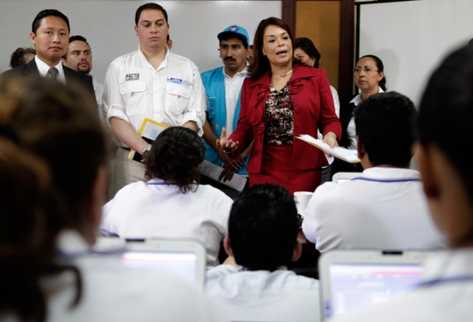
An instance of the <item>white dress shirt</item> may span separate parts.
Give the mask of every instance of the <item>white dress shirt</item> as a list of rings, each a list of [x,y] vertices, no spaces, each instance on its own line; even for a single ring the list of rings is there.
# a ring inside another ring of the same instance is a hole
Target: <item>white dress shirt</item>
[[[172,53],[168,50],[162,63],[158,68],[154,68],[148,61],[140,49],[117,58],[109,65],[106,75],[104,87],[103,103],[107,119],[115,117],[128,121],[136,131],[140,126],[144,118],[150,118],[156,121],[175,126],[182,125],[188,121],[194,121],[197,125],[201,136],[203,132],[202,127],[205,119],[206,101],[205,94],[199,72],[194,63],[186,58]]]
[[[302,228],[307,239],[314,243],[320,252],[325,252],[335,248],[342,249],[423,249],[438,248],[444,245],[442,237],[432,222],[422,188],[418,171],[408,169],[381,167],[373,167],[363,171],[361,175],[351,180],[336,182],[327,182],[316,189],[305,211]]]
[[[297,275],[293,271],[279,270],[273,272],[265,271],[249,271],[234,265],[221,265],[211,269],[207,272],[206,287],[206,293],[212,306],[220,311],[218,315],[223,317],[225,321],[269,321],[274,322],[279,321],[316,322],[320,321],[319,300],[319,284],[317,280]]]
[[[37,56],[36,54],[34,58],[34,59],[39,72],[40,76],[45,77],[51,67]],[[53,67],[56,68],[58,72],[57,80],[58,80],[63,83],[65,83],[66,82],[62,61],[61,61],[56,65]]]
[[[147,182],[136,182],[123,187],[104,207],[104,216],[101,228],[110,233],[114,233],[124,238],[150,238],[154,237],[167,238],[180,238],[195,239],[203,244],[207,252],[207,262],[212,265],[216,264],[221,241],[227,232],[227,224],[229,213],[233,200],[219,190],[209,185],[199,185],[196,190],[192,190],[186,193],[180,192],[178,186],[165,184],[162,180],[154,179]]]
[[[104,85],[94,79],[93,80],[93,86],[96,97],[97,104],[100,108],[102,105],[102,101],[104,90]]]
[[[242,87],[243,82],[247,76],[247,70],[246,68],[240,72],[238,72],[232,77],[225,73],[223,68],[225,88],[226,118],[226,129],[228,134],[231,134],[233,131],[233,120],[237,102],[240,96],[240,92]]]
[[[335,112],[338,118],[340,115],[340,103],[338,93],[336,89],[331,85],[330,84],[330,88],[333,100],[335,111]]]
[[[458,249],[433,255],[431,259],[427,261],[426,266],[425,281],[439,282],[429,287],[420,287],[410,293],[401,295],[384,303],[370,306],[361,311],[334,319],[333,322],[356,322],[360,321],[367,322],[444,322],[448,321],[461,322],[468,322],[472,321],[473,275],[473,248]],[[455,281],[457,277],[463,277],[463,279]]]

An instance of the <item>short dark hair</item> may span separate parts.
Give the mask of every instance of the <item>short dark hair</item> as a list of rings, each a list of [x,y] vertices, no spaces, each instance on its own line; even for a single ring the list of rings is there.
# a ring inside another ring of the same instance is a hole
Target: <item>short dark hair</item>
[[[146,3],[137,8],[136,12],[135,13],[135,25],[139,25],[138,24],[141,14],[144,10],[157,10],[162,12],[164,16],[166,23],[168,23],[168,15],[166,10],[160,5],[156,3]]]
[[[416,133],[414,129],[414,124],[416,116],[416,111],[413,103],[408,97],[396,92],[386,92],[377,94],[370,97],[359,105],[355,111],[355,118],[356,130],[359,142],[363,145],[365,150],[369,157],[370,162],[374,165],[386,164],[398,167],[408,167],[412,156],[412,147],[416,138]]]
[[[21,65],[26,64],[26,62],[25,55],[30,54],[36,55],[36,51],[32,48],[26,48],[18,47],[12,54],[10,58],[10,68],[14,68]]]
[[[422,145],[433,145],[439,148],[456,169],[462,182],[473,205],[473,159],[469,151],[473,150],[472,130],[473,114],[473,47],[466,46],[458,49],[449,54],[436,70],[431,75],[421,99],[418,121],[419,140]]]
[[[87,45],[88,43],[88,42],[86,38],[80,35],[74,35],[69,38],[69,43],[71,43],[75,41],[81,41],[86,43]]]
[[[60,10],[52,9],[44,9],[37,14],[32,23],[32,32],[35,33],[39,27],[43,18],[45,18],[51,16],[57,17],[65,21],[68,28],[69,33],[70,31],[70,25],[69,20],[66,15],[59,11]]]
[[[299,227],[299,219],[294,199],[285,188],[275,185],[266,184],[254,186],[245,191],[236,199],[231,208],[228,225],[229,237],[233,254],[237,263],[249,270],[265,270],[274,271],[280,267],[291,263],[294,250],[296,246]]]
[[[200,175],[198,167],[203,160],[205,150],[202,140],[195,131],[184,127],[177,126],[168,128],[161,132],[152,145],[151,150],[145,162],[146,168],[146,176],[148,179],[157,178],[161,179],[168,183],[177,185],[182,192],[187,192],[191,190],[199,180]]]
[[[270,17],[261,21],[258,26],[254,36],[253,47],[254,45],[254,59],[252,63],[249,68],[251,74],[251,78],[256,79],[260,77],[264,74],[270,71],[270,64],[268,58],[263,54],[263,50],[264,34],[266,28],[271,25],[277,26],[285,30],[288,34],[293,45],[294,40],[292,32],[288,24],[283,21],[282,19],[274,17]]]
[[[311,39],[310,39],[306,37],[300,37],[295,39],[294,44],[294,50],[298,48],[304,51],[310,58],[314,59],[314,66],[311,67],[314,67],[319,68],[320,64],[321,55],[317,48],[315,46]]]
[[[369,58],[373,60],[378,70],[378,72],[383,72],[383,77],[379,82],[379,87],[383,89],[385,92],[387,89],[386,83],[387,84],[386,76],[384,73],[384,65],[381,59],[377,56],[372,54],[368,54],[368,55],[361,56],[357,61],[358,61],[364,58]]]

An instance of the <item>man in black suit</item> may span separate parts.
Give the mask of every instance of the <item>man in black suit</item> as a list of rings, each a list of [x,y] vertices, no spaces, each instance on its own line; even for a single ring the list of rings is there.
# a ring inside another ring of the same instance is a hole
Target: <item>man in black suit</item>
[[[62,58],[66,53],[68,48],[70,29],[69,19],[60,11],[53,9],[45,9],[38,13],[32,23],[32,30],[30,37],[36,50],[36,54],[34,58],[30,63],[19,66],[4,73],[5,77],[14,76],[22,76],[45,77],[52,78],[65,83],[74,82],[82,85],[95,98],[92,79],[89,75],[79,73],[67,67],[62,65]]]

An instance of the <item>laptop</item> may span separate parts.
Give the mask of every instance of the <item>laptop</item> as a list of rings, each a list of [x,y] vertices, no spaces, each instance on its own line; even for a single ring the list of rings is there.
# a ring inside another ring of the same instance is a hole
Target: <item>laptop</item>
[[[354,312],[362,309],[369,305],[386,301],[393,296],[408,292],[416,287],[416,284],[420,282],[423,271],[423,262],[430,252],[398,251],[332,251],[322,255],[319,261],[321,319],[326,320],[332,317]]]
[[[188,240],[160,239],[153,239],[126,241],[122,239],[114,238],[100,238],[95,249],[95,254],[101,255],[109,255],[113,261],[117,262],[122,265],[133,269],[154,270],[159,270],[166,271],[183,279],[202,289],[204,286],[206,266],[206,254],[205,249],[199,242]]]

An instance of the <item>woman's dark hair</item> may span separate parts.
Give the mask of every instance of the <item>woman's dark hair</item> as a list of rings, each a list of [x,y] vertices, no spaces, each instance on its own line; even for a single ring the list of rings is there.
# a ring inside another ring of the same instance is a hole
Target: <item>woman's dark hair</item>
[[[292,46],[294,41],[293,35],[290,28],[284,21],[279,18],[274,17],[270,17],[262,20],[259,24],[255,33],[253,44],[254,46],[254,59],[252,64],[250,65],[249,70],[251,74],[251,78],[256,79],[260,77],[264,74],[270,71],[270,64],[268,59],[263,53],[264,33],[266,28],[271,25],[277,26],[285,30],[288,34],[291,40]]]
[[[57,224],[64,229],[73,229],[84,235],[84,232],[91,233],[90,225],[91,201],[94,197],[93,190],[101,167],[106,166],[109,147],[102,124],[99,118],[93,98],[85,91],[69,82],[67,86],[59,82],[45,79],[27,78],[9,78],[0,80],[0,125],[12,129],[15,133],[20,146],[34,154],[43,160],[49,168],[52,188],[55,195],[67,205],[67,210]]]
[[[38,159],[5,139],[0,139],[0,192],[2,208],[2,214],[0,218],[0,284],[2,288],[0,295],[0,316],[6,314],[13,314],[21,321],[43,322],[47,320],[47,295],[42,285],[44,277],[58,274],[67,271],[72,271],[76,279],[76,294],[71,305],[75,307],[80,301],[82,285],[80,273],[76,268],[56,263],[55,250],[56,238],[61,228],[56,223],[61,209],[50,190],[49,183],[50,179],[46,165]]]
[[[156,139],[152,144],[151,150],[145,161],[146,169],[146,176],[148,179],[157,178],[161,179],[168,183],[177,185],[183,193],[190,191],[199,181],[200,176],[198,166],[204,159],[204,146],[201,138],[193,130],[183,127],[171,127],[164,130]]]
[[[373,60],[378,70],[378,72],[383,72],[383,78],[379,83],[379,87],[383,89],[385,91],[387,90],[386,83],[386,76],[384,73],[384,65],[382,61],[378,56],[369,54],[370,55],[365,55],[359,58],[358,61],[364,58],[369,58]]]
[[[25,48],[19,47],[11,54],[10,61],[10,68],[14,68],[18,66],[23,65],[27,63],[25,56],[28,54],[36,55],[36,51],[32,48]]]
[[[313,67],[319,68],[320,64],[321,54],[310,39],[306,37],[300,37],[295,39],[294,44],[294,50],[298,48],[299,48],[305,52],[310,58],[314,59],[314,63]]]

